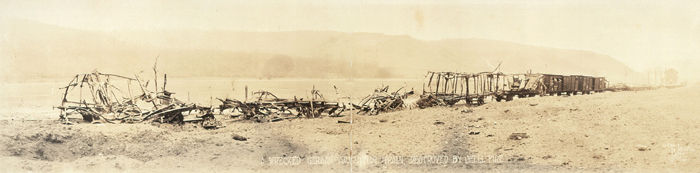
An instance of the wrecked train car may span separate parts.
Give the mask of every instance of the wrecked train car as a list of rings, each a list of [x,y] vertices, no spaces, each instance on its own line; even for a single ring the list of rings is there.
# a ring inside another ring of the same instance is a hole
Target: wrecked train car
[[[536,95],[541,95],[543,91],[543,75],[539,74],[509,74],[502,78],[503,89],[493,95],[497,102],[503,100],[510,101],[515,96],[522,98],[529,97],[533,97]]]
[[[241,115],[236,115],[246,120],[253,120],[259,122],[278,121],[284,119],[297,118],[301,117],[310,118],[317,118],[323,115],[331,116],[340,116],[340,114],[346,110],[346,106],[343,103],[328,101],[322,96],[318,90],[312,89],[312,98],[305,100],[302,98],[297,98],[289,99],[279,98],[275,95],[267,91],[253,92],[255,100],[251,101],[241,101],[233,99],[217,99],[222,102],[219,109],[222,113],[227,110],[234,112],[237,111]]]
[[[473,74],[467,73],[445,72],[429,72],[426,76],[427,83],[424,83],[421,99],[418,103],[419,107],[428,107],[436,105],[453,105],[462,100],[471,105],[480,105],[484,103],[485,98],[499,92],[502,92],[504,88],[501,85],[505,76],[504,74],[500,73],[485,72]]]
[[[60,106],[54,107],[60,110],[59,118],[63,123],[70,124],[78,119],[70,117],[73,115],[80,115],[83,121],[88,122],[102,121],[109,123],[159,122],[180,124],[186,121],[192,121],[201,122],[206,127],[211,127],[218,124],[211,113],[210,108],[206,107],[202,107],[192,104],[185,103],[172,97],[173,93],[166,90],[167,76],[165,75],[161,90],[156,86],[155,92],[148,89],[149,81],[143,81],[136,74],[133,78],[114,74],[109,74],[97,72],[76,75],[65,87],[59,88],[63,91],[62,100]],[[193,119],[185,120],[185,114],[190,115],[194,115]]]

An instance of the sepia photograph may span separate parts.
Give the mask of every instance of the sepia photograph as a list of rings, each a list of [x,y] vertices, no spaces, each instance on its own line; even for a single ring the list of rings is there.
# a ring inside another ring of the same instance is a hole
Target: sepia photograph
[[[700,25],[700,1],[594,0],[328,0],[72,0],[0,0],[0,172],[82,173],[109,172],[166,173],[195,172],[595,172],[697,172],[700,168]]]

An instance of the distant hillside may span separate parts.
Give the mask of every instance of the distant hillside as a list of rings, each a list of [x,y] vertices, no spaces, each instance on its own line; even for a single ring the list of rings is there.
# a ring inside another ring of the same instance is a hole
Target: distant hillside
[[[557,49],[531,46],[508,42],[476,39],[461,39],[430,41],[420,40],[410,37],[368,33],[348,33],[321,31],[275,32],[188,31],[169,31],[149,32],[141,31],[99,32],[77,30],[21,20],[5,20],[0,28],[4,36],[0,54],[2,58],[2,74],[3,78],[64,76],[96,69],[121,73],[132,73],[139,70],[150,70],[156,56],[160,57],[159,67],[164,71],[175,76],[203,76],[256,77],[260,78],[277,77],[339,78],[352,76],[357,78],[422,77],[426,70],[476,72],[492,70],[502,61],[501,70],[505,72],[521,73],[531,70],[532,72],[605,76],[619,80],[636,74],[630,68],[609,56],[587,51]]]
[[[374,64],[389,69],[395,75],[402,77],[413,77],[423,75],[426,70],[441,71],[459,71],[476,72],[493,70],[501,61],[503,72],[522,73],[528,71],[547,73],[595,75],[616,78],[632,77],[637,74],[624,64],[609,56],[589,51],[558,49],[532,46],[508,42],[478,39],[458,39],[431,41],[418,40],[410,37],[368,33],[348,33],[320,31],[274,32],[186,31],[168,31],[166,32],[126,32],[118,33],[122,41],[149,46],[159,46],[166,45],[170,48],[182,49],[203,48],[243,52],[262,52],[304,57],[315,57],[329,59],[351,59],[355,62]]]
[[[186,48],[176,48],[170,44],[154,45],[122,41],[117,33],[85,31],[44,24],[23,20],[6,20],[0,20],[0,32],[3,37],[0,44],[0,79],[9,80],[15,80],[43,78],[69,77],[77,73],[84,73],[96,70],[112,73],[131,74],[143,71],[149,74],[157,56],[159,71],[167,73],[172,76],[191,77],[211,76],[218,77],[273,78],[338,78],[352,75],[357,78],[386,78],[394,76],[387,68],[381,68],[376,65],[359,62],[353,62],[350,68],[350,60],[268,53],[257,51],[243,51],[216,49],[204,46],[194,46]],[[202,40],[194,40],[191,42],[199,42]]]

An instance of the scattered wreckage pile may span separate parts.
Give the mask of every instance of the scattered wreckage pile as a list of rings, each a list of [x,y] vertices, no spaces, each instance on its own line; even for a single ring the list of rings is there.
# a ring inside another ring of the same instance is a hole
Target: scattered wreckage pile
[[[56,107],[61,111],[60,119],[63,123],[71,124],[81,119],[86,122],[123,123],[167,123],[172,124],[199,123],[205,128],[215,128],[222,125],[213,115],[227,115],[231,117],[260,122],[273,122],[288,119],[299,118],[338,117],[348,110],[355,111],[359,114],[376,115],[382,112],[387,112],[399,110],[405,108],[404,99],[413,94],[413,91],[403,92],[403,87],[393,92],[389,92],[389,86],[377,89],[371,94],[365,97],[357,104],[348,104],[335,101],[328,101],[315,87],[311,91],[312,96],[308,99],[300,98],[280,98],[268,91],[254,91],[252,99],[241,100],[216,98],[222,103],[217,106],[201,106],[196,104],[184,102],[172,97],[174,93],[166,90],[167,80],[167,75],[163,75],[162,87],[158,87],[157,72],[153,81],[144,81],[137,75],[130,77],[119,75],[94,72],[92,73],[76,75],[65,87],[60,88],[63,93],[61,105]],[[70,117],[79,114],[80,118]]]
[[[359,110],[358,114],[378,115],[381,112],[388,112],[392,111],[399,110],[405,107],[404,99],[415,93],[411,91],[400,93],[403,89],[403,87],[394,92],[390,93],[388,91],[390,86],[387,86],[383,88],[376,89],[373,94],[369,95],[365,97],[357,104],[352,104],[355,109]]]
[[[287,99],[279,98],[275,95],[267,91],[262,91],[254,92],[254,100],[249,102],[232,99],[224,99],[216,98],[223,103],[219,107],[220,113],[229,110],[232,112],[239,112],[241,117],[246,120],[253,120],[258,122],[277,121],[287,119],[303,117],[308,118],[316,118],[320,117],[324,114],[331,117],[338,116],[347,109],[343,103],[328,101],[320,94],[320,91],[313,89],[312,91],[313,97],[309,100],[299,99],[295,97],[292,99]]]
[[[194,122],[199,123],[206,128],[215,128],[221,124],[215,119],[211,107],[205,107],[189,103],[185,103],[172,97],[173,93],[166,90],[167,79],[167,75],[163,75],[162,89],[159,90],[157,80],[154,80],[155,91],[148,90],[150,81],[142,81],[138,75],[131,77],[112,74],[108,74],[97,72],[85,74],[78,74],[64,87],[60,88],[63,92],[62,100],[60,106],[54,107],[60,110],[60,119],[63,123],[70,124],[77,120],[69,116],[77,114],[82,116],[82,120],[89,122],[124,123],[152,122],[178,124],[182,124],[186,122]]]
[[[308,118],[317,118],[322,116],[339,117],[346,109],[353,109],[348,105],[339,102],[327,101],[318,90],[312,89],[312,98],[305,100],[301,98],[286,99],[278,97],[272,93],[265,91],[254,92],[254,99],[250,101],[241,101],[234,99],[224,99],[216,98],[222,103],[218,107],[208,106],[201,106],[196,104],[183,102],[171,96],[176,93],[166,91],[167,75],[163,76],[162,88],[158,88],[157,73],[153,83],[154,91],[149,90],[150,81],[144,81],[137,75],[132,77],[96,72],[76,75],[65,87],[60,88],[63,92],[61,105],[54,108],[61,110],[59,120],[66,124],[71,124],[81,119],[85,122],[128,123],[150,122],[176,124],[191,123],[198,123],[205,128],[216,128],[221,126],[220,122],[215,119],[215,112],[222,116],[225,112],[234,117],[239,117],[245,120],[251,120],[259,122],[264,122],[303,117]],[[81,118],[70,117],[73,115],[80,115]]]
[[[234,99],[225,99],[217,98],[222,104],[218,107],[220,114],[230,113],[233,118],[237,116],[247,120],[252,120],[258,122],[273,122],[286,119],[301,118],[318,118],[323,116],[334,117],[338,117],[343,116],[343,112],[348,111],[355,111],[359,114],[377,115],[381,112],[386,112],[398,110],[404,108],[404,99],[413,94],[413,91],[400,93],[403,88],[391,93],[388,92],[389,86],[382,88],[376,89],[374,93],[367,96],[360,101],[359,104],[347,104],[335,101],[329,101],[325,99],[319,90],[313,89],[311,91],[312,97],[308,100],[295,97],[291,99],[280,98],[273,94],[267,91],[263,91],[253,92],[253,101],[242,101]]]

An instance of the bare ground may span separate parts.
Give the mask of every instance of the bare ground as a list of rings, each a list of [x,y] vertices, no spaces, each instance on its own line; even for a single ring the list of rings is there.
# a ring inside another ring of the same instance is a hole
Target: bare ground
[[[142,124],[90,124],[60,125],[54,120],[34,121],[0,120],[0,164],[0,172],[266,172],[283,170],[294,172],[362,172],[447,171],[478,172],[486,171],[501,172],[565,172],[580,171],[643,172],[670,171],[691,172],[700,168],[700,141],[697,137],[700,131],[700,113],[698,86],[650,91],[621,92],[565,97],[539,97],[515,100],[511,102],[494,102],[478,107],[457,106],[407,110],[371,116],[352,116],[352,124],[337,121],[351,121],[351,117],[311,119],[299,119],[269,123],[258,123],[223,120],[226,127],[215,130],[204,130],[191,124],[182,126]],[[526,138],[510,138],[512,133],[526,133]],[[246,137],[246,142],[232,139],[235,135]]]

